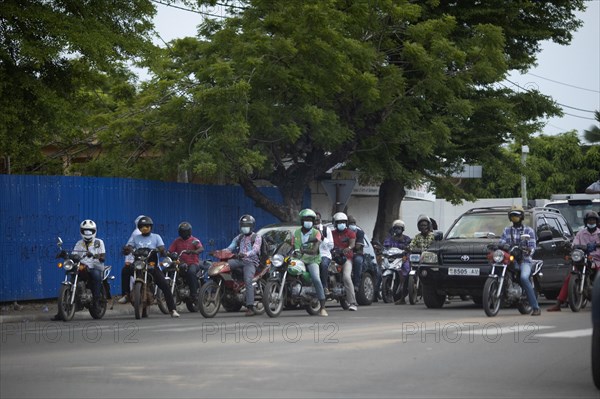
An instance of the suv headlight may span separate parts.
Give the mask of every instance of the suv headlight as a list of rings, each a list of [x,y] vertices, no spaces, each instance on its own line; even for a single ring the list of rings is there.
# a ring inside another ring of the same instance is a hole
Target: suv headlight
[[[437,253],[432,252],[428,251],[424,251],[421,255],[421,263],[424,264],[437,264],[438,262],[438,257]]]
[[[571,254],[571,258],[573,262],[578,263],[582,261],[584,259],[585,255],[583,251],[579,249],[575,249]]]
[[[493,253],[493,261],[496,263],[502,263],[504,259],[504,252],[501,250],[495,250]]]

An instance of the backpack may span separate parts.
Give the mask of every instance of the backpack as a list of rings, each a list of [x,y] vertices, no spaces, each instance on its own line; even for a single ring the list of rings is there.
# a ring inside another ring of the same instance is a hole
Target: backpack
[[[261,241],[261,246],[259,256],[259,264],[260,266],[264,266],[270,255],[270,253],[269,246],[267,242],[268,241],[263,238]],[[255,242],[257,234],[257,233],[253,232],[251,238],[251,245],[253,246]],[[242,236],[241,233],[239,237],[238,235],[238,243]]]

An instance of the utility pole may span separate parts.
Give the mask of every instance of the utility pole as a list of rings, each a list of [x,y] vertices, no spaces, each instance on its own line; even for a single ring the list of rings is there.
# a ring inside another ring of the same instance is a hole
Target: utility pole
[[[522,204],[524,209],[527,205],[527,196],[526,177],[524,173],[525,172],[522,172],[521,177],[521,186]],[[521,160],[523,171],[525,170],[527,154],[529,153],[529,148],[526,144],[521,147],[522,152],[521,156]]]

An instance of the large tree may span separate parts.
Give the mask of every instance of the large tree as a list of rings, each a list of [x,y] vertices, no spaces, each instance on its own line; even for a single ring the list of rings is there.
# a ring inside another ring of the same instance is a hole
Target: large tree
[[[114,1],[81,1],[3,0],[0,9],[0,125],[0,154],[13,173],[35,173],[44,159],[39,149],[56,141],[60,143],[81,141],[80,135],[87,129],[88,117],[102,101],[102,93],[106,88],[107,75],[112,75],[119,83],[109,90],[114,90],[134,76],[127,72],[126,62],[135,61],[148,56],[152,50],[151,35],[153,31],[152,18],[156,11],[151,0]],[[60,173],[60,161],[55,169],[45,164],[43,171],[47,173]]]

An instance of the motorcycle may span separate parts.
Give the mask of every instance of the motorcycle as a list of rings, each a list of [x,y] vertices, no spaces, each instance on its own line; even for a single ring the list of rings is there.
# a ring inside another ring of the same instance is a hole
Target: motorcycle
[[[168,314],[168,308],[162,292],[154,282],[152,273],[149,273],[153,267],[157,267],[156,261],[158,258],[158,252],[156,249],[142,248],[134,249],[133,275],[131,279],[132,287],[129,298],[134,308],[135,319],[148,317],[148,308],[156,302],[163,313]],[[167,256],[162,259],[161,264],[164,268],[168,268],[173,262],[171,258]]]
[[[590,255],[591,252],[595,251],[595,245],[576,245],[570,255],[572,265],[572,269],[568,287],[568,300],[569,306],[573,312],[577,312],[586,306],[588,301],[592,299],[593,282],[597,271],[598,265],[594,264]]]
[[[320,303],[316,295],[316,291],[310,275],[303,261],[297,258],[297,254],[293,252],[287,256],[277,253],[270,258],[267,263],[270,265],[270,277],[265,287],[263,299],[264,309],[269,317],[278,317],[286,304],[293,307],[299,306],[304,307],[310,315],[319,315]]]
[[[382,249],[382,277],[381,292],[384,303],[391,303],[400,299],[403,295],[402,287],[404,279],[402,275],[402,266],[408,257],[408,253],[404,250],[396,247]]]
[[[419,264],[421,255],[418,253],[411,253],[409,257],[410,264],[411,268],[408,276],[409,280],[408,287],[408,293],[409,303],[412,305],[416,304],[419,300],[419,298],[422,299],[422,287],[420,283],[419,270]]]
[[[198,312],[199,308],[198,297],[199,299],[199,291],[195,301],[193,298],[191,288],[187,282],[186,278],[184,277],[187,273],[189,265],[185,263],[181,263],[178,253],[170,253],[169,256],[172,260],[172,264],[166,266],[163,270],[165,277],[173,295],[173,297],[177,305],[181,305],[184,301],[188,310],[193,313]],[[205,277],[205,272],[203,269],[199,269],[195,276],[198,281],[199,290],[200,289],[204,283]],[[164,300],[162,300],[163,293],[159,290],[157,294],[161,299],[158,303],[161,311],[165,314],[169,313]],[[164,309],[161,305],[165,305]]]
[[[516,269],[515,264],[521,263],[525,255],[525,249],[527,249],[527,242],[530,237],[526,234],[522,234],[520,243],[511,247],[505,245],[499,248],[495,246],[490,247],[491,252],[487,255],[493,260],[491,272],[485,283],[483,291],[483,307],[485,312],[488,317],[493,317],[497,315],[501,306],[512,306],[516,305],[521,314],[529,314],[533,310],[528,301],[525,291],[520,284],[520,271]],[[532,263],[532,270],[530,278],[535,289],[539,288],[539,277],[543,262],[535,259]]]
[[[208,271],[209,281],[205,283],[200,290],[198,301],[199,310],[202,315],[207,318],[211,318],[216,315],[221,305],[228,311],[238,311],[245,303],[246,286],[243,277],[243,272],[240,270],[231,270],[230,266],[227,261],[235,256],[230,250],[217,250],[210,254],[219,260],[213,263]],[[255,314],[261,314],[265,312],[262,299],[266,283],[265,276],[269,270],[269,268],[259,265],[253,278],[253,282],[250,288],[255,290],[254,303],[254,310]]]
[[[330,290],[328,297],[330,299],[338,301],[344,310],[348,310],[350,305],[347,300],[346,295],[346,290],[343,281],[343,266],[346,261],[346,257],[341,248],[335,248],[331,250],[332,260],[328,269],[328,286]]]
[[[102,281],[100,291],[101,297],[99,301],[99,307],[94,304],[91,286],[91,280],[88,276],[87,283],[83,275],[86,271],[87,267],[81,263],[82,255],[74,251],[68,252],[62,248],[63,240],[58,236],[57,245],[61,252],[56,256],[64,261],[58,263],[58,267],[65,271],[65,277],[60,289],[57,302],[59,315],[63,321],[69,321],[73,319],[75,312],[87,308],[91,316],[95,319],[101,319],[106,312],[108,300],[111,297],[110,292],[110,287],[108,281],[114,279],[114,276],[110,276],[111,266],[105,266],[102,276]]]

